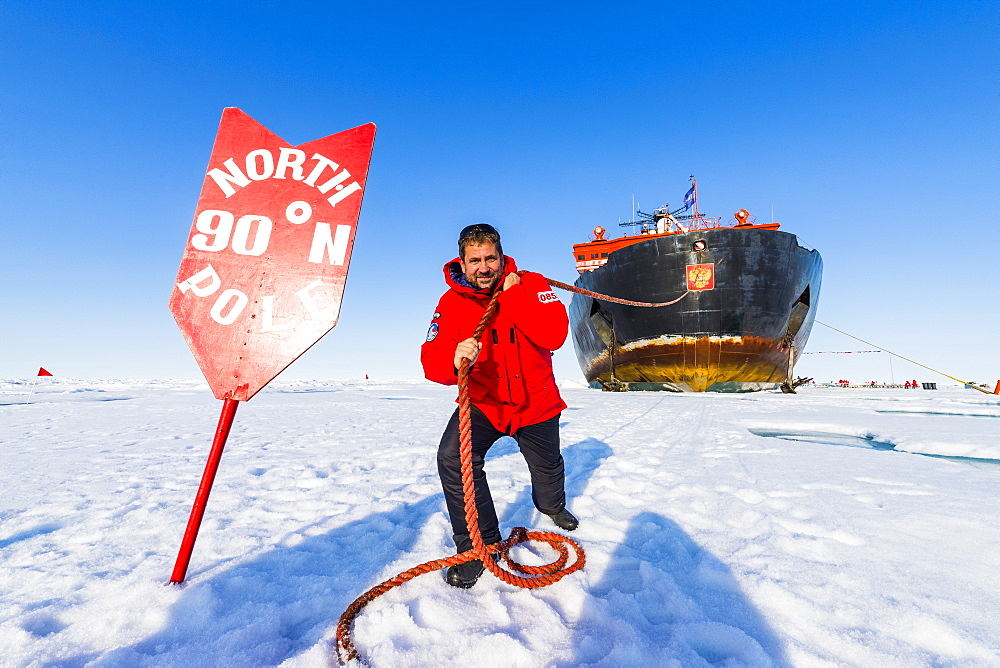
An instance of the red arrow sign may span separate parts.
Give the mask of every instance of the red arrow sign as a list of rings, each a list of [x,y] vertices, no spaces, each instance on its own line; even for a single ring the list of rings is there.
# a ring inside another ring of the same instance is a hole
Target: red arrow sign
[[[237,108],[226,108],[223,115],[169,306],[214,394],[219,399],[248,400],[331,329],[338,319],[375,133],[375,124],[368,124],[293,147]]]

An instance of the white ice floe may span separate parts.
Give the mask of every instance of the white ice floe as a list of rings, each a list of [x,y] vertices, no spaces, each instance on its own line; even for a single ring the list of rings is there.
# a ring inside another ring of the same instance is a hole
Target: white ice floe
[[[569,408],[561,418],[569,504],[582,523],[573,535],[587,551],[587,567],[549,588],[518,591],[486,574],[472,590],[453,589],[436,573],[422,576],[370,604],[355,625],[360,652],[375,666],[481,665],[554,666],[724,665],[983,666],[1000,664],[1000,501],[1000,397],[965,391],[802,389],[798,395],[606,393],[560,384]],[[166,586],[221,408],[201,381],[98,381],[45,379],[25,406],[29,382],[0,381],[0,664],[14,666],[326,666],[332,662],[335,625],[343,609],[367,588],[413,565],[452,553],[435,464],[436,441],[454,406],[454,389],[418,382],[277,382],[239,409],[184,587]],[[502,439],[491,451],[487,467],[502,526],[554,527],[532,507],[526,467],[511,439]],[[517,548],[523,561],[550,558],[543,548]]]

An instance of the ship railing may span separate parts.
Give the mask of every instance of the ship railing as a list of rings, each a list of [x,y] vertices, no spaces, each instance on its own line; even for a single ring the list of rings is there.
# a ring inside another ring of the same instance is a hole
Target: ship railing
[[[722,217],[715,217],[693,216],[692,218],[677,220],[673,223],[674,231],[684,233],[692,231],[714,229],[722,227]]]
[[[672,218],[664,218],[657,222],[641,221],[620,224],[623,226],[639,226],[639,235],[672,234],[703,230],[722,228],[722,217],[708,217],[700,216]]]

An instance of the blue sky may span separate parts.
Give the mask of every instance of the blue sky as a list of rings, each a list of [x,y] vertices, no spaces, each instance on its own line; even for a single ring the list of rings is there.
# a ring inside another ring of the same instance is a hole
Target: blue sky
[[[8,1],[0,5],[0,66],[5,75],[0,105],[0,202],[3,340],[0,378],[27,377],[43,366],[63,377],[197,377],[201,376],[166,307],[223,107],[239,107],[294,145],[372,121],[379,129],[339,326],[284,373],[288,378],[420,378],[418,349],[443,285],[440,272],[461,226],[482,220],[497,225],[518,265],[570,283],[576,276],[570,249],[599,224],[613,229],[635,198],[646,208],[681,201],[691,173],[698,176],[702,210],[726,218],[743,206],[762,219],[774,218],[825,257],[818,319],[960,378],[994,382],[1000,377],[998,271],[1000,188],[998,9],[993,2],[917,3],[505,3],[483,10],[466,3],[73,3]],[[889,380],[886,355],[807,355],[797,370],[821,379]],[[807,350],[861,350],[867,347],[817,325]],[[558,377],[581,377],[570,342],[555,355]],[[935,381],[932,375],[896,360],[893,374]]]

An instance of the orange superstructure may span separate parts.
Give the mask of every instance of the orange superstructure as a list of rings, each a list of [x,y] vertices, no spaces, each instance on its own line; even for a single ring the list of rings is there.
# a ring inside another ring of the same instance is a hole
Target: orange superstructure
[[[594,241],[573,245],[573,251],[577,269],[580,274],[593,270],[605,264],[610,254],[624,247],[656,238],[697,231],[733,227],[776,230],[780,227],[780,223],[755,224],[755,219],[744,209],[740,209],[729,224],[723,225],[721,217],[706,217],[699,214],[679,218],[672,215],[663,207],[648,215],[648,219],[633,224],[641,227],[639,233],[631,236],[627,235],[613,240],[604,239],[605,229],[599,226],[594,229]]]

